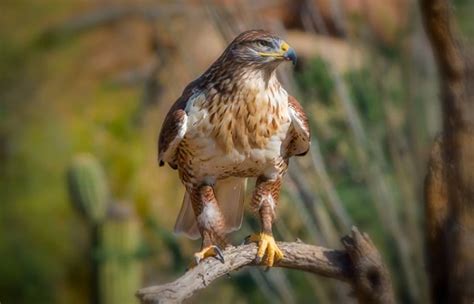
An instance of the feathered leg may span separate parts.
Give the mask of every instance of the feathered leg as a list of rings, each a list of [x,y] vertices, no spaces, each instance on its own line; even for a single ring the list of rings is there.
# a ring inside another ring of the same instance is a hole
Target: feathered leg
[[[261,232],[258,234],[253,234],[247,240],[258,244],[258,250],[256,260],[259,264],[265,255],[264,264],[270,267],[276,262],[282,258],[283,258],[283,254],[276,244],[272,232],[272,224],[275,218],[275,210],[278,203],[281,185],[281,178],[273,179],[269,179],[261,175],[257,180],[251,204],[252,209],[259,215],[261,224]]]
[[[209,185],[202,185],[190,189],[192,205],[196,218],[197,223],[202,239],[201,251],[197,252],[194,256],[196,265],[204,258],[212,256],[217,258],[224,263],[224,258],[221,249],[225,248],[227,244],[224,231],[225,227],[225,221],[216,199],[213,187]]]

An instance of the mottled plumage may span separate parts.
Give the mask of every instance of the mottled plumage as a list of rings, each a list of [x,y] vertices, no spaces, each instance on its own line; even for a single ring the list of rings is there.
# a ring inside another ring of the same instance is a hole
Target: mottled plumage
[[[167,114],[159,137],[158,158],[160,165],[167,163],[173,168],[178,170],[181,179],[186,188],[186,194],[175,227],[176,232],[183,233],[192,238],[203,237],[202,251],[196,255],[197,260],[216,253],[215,246],[225,247],[225,234],[240,228],[242,219],[246,177],[258,177],[251,205],[261,220],[263,233],[251,238],[259,243],[259,254],[267,254],[266,263],[271,266],[274,259],[281,257],[271,235],[271,226],[274,219],[281,185],[281,180],[287,169],[289,157],[297,155],[303,155],[308,151],[310,143],[310,132],[307,119],[301,106],[294,97],[288,95],[277,79],[275,69],[284,60],[297,60],[294,51],[281,39],[265,31],[253,30],[240,34],[202,76],[189,84]]]

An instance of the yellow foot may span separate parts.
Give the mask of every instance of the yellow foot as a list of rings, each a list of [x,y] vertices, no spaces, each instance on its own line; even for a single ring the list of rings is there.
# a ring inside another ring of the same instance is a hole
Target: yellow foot
[[[246,238],[246,242],[256,242],[258,246],[257,256],[255,260],[257,264],[262,262],[267,266],[272,267],[276,261],[277,262],[282,259],[284,255],[277,245],[272,235],[264,233],[259,233],[257,234],[253,234]],[[266,258],[263,260],[264,255]]]
[[[212,245],[211,245],[204,248],[200,251],[194,254],[194,261],[191,266],[190,268],[191,268],[197,265],[204,259],[208,257],[214,257],[220,261],[222,263],[224,263],[224,258],[223,254],[221,250],[218,246]]]

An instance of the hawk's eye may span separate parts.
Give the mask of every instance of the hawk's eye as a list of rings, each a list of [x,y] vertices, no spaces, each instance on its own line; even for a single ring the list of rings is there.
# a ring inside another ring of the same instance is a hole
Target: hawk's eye
[[[256,43],[257,46],[264,48],[269,48],[273,47],[273,46],[272,42],[271,42],[267,40],[257,40]]]

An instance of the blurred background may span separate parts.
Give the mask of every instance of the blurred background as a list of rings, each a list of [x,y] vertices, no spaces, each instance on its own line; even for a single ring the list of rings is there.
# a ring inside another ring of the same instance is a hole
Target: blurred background
[[[0,3],[0,299],[3,303],[135,303],[134,292],[141,287],[169,281],[183,273],[201,243],[172,235],[173,225],[181,204],[183,190],[176,172],[167,167],[159,168],[156,161],[156,142],[162,119],[187,83],[199,76],[220,54],[231,39],[245,29],[263,28],[281,35],[298,53],[299,62],[294,69],[288,65],[279,67],[279,77],[289,92],[300,100],[310,117],[313,134],[311,153],[303,158],[292,160],[285,182],[275,230],[276,239],[290,241],[300,239],[308,243],[335,248],[341,248],[339,240],[353,225],[370,234],[390,267],[399,303],[427,303],[428,293],[424,251],[422,187],[430,147],[441,126],[436,71],[430,48],[422,27],[418,3],[411,0],[329,0],[261,1],[239,0],[168,1],[154,0],[5,0]],[[230,303],[350,303],[347,285],[295,271],[276,269],[266,272],[254,267],[244,269],[218,281],[192,298],[189,303],[212,303],[220,299]],[[465,40],[474,40],[474,1],[454,0],[454,13]],[[232,242],[238,244],[259,225],[248,211],[242,229],[231,236]]]

